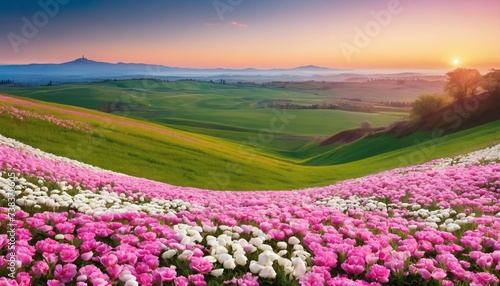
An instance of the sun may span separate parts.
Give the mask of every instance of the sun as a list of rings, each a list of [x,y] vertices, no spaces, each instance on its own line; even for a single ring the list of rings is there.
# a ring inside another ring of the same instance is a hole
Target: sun
[[[458,66],[460,64],[460,60],[456,58],[454,59],[453,60],[453,64],[454,66]]]

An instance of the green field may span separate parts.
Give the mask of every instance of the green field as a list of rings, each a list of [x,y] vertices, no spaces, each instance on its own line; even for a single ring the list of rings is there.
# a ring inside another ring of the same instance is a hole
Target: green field
[[[8,92],[50,101],[59,101],[91,108],[99,108],[99,102],[115,100],[117,96],[142,108],[139,112],[132,111],[118,113],[140,120],[87,109],[17,97],[0,101],[2,105],[11,105],[40,114],[52,114],[58,118],[87,122],[93,127],[94,133],[90,135],[77,131],[68,130],[40,120],[30,119],[23,121],[15,120],[4,114],[0,115],[0,133],[4,135],[49,152],[115,171],[165,182],[175,185],[224,190],[250,190],[293,189],[327,185],[339,180],[356,177],[400,166],[419,163],[444,156],[450,156],[486,147],[499,142],[498,130],[500,126],[499,121],[449,135],[443,140],[432,141],[430,132],[419,133],[402,139],[388,136],[367,137],[344,146],[332,145],[319,148],[319,141],[311,139],[332,134],[341,129],[358,126],[360,121],[369,120],[376,125],[383,125],[398,117],[398,113],[384,114],[358,113],[334,110],[286,110],[288,123],[284,124],[283,116],[270,109],[252,108],[255,101],[270,95],[312,102],[320,99],[312,97],[304,99],[305,93],[282,90],[215,85],[209,83],[177,82],[155,87],[155,92],[150,89],[142,97],[135,86],[142,81],[126,81],[95,84],[75,84],[50,87],[10,88]],[[270,128],[270,122],[281,128],[270,133],[262,132]],[[158,111],[167,107],[174,110],[166,115]],[[145,114],[150,115],[147,121],[143,121]],[[134,89],[127,94],[126,89]],[[180,90],[185,94],[185,101]],[[158,112],[150,111],[145,106]]]
[[[321,88],[311,83],[302,83],[299,89],[296,85],[289,88],[265,88],[257,86],[226,85],[204,82],[187,81],[167,82],[148,80],[129,80],[94,83],[68,84],[53,86],[42,86],[23,88],[0,88],[0,93],[18,95],[39,100],[70,105],[99,110],[104,102],[124,103],[128,105],[125,111],[114,111],[115,114],[161,124],[173,128],[197,134],[203,134],[230,141],[239,144],[245,144],[259,136],[258,148],[266,152],[280,154],[287,154],[294,158],[294,150],[302,147],[309,142],[328,137],[343,130],[360,126],[361,122],[368,120],[376,127],[386,126],[395,121],[406,117],[406,110],[390,108],[379,108],[380,112],[373,113],[351,112],[336,110],[320,110],[300,109],[274,110],[270,108],[259,108],[259,101],[283,99],[290,100],[295,104],[308,105],[337,100],[342,97],[351,97],[374,101],[392,100],[399,94],[404,101],[411,101],[420,93],[438,91],[440,83],[431,83],[408,82],[403,88],[398,84],[387,82],[366,84],[354,83],[339,83]]]

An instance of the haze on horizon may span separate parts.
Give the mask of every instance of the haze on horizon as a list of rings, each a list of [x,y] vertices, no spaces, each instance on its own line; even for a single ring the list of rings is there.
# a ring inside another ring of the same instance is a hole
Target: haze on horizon
[[[418,0],[376,0],[368,2],[342,0],[326,1],[277,0],[273,1],[257,0],[164,1],[156,0],[135,1],[129,0],[35,0],[0,1],[0,64],[55,63],[70,61],[82,55],[97,61],[146,63],[198,68],[280,68],[314,65],[335,68],[391,68],[412,69],[427,68],[448,69],[458,66],[481,68],[500,68],[500,0],[471,1],[465,0]]]

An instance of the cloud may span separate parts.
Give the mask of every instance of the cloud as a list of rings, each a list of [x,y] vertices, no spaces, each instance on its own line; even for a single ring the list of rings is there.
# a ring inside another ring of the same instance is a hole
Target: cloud
[[[231,21],[227,23],[229,23],[229,25],[240,28],[247,28],[248,26],[247,24],[241,23],[235,21]]]

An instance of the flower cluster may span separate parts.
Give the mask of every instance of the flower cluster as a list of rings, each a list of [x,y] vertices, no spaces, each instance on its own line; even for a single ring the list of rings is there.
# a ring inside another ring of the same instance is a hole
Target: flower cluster
[[[30,111],[21,109],[11,106],[0,106],[0,114],[5,114],[9,116],[13,119],[24,121],[29,118],[48,122],[60,127],[67,129],[82,131],[86,133],[91,134],[93,131],[92,127],[88,124],[84,122],[77,121],[66,119],[59,119],[51,115],[44,115],[40,114]]]
[[[210,283],[217,285],[381,285],[385,284],[470,285],[498,285],[500,271],[500,170],[498,146],[468,156],[468,164],[455,164],[456,160],[443,159],[421,165],[392,170],[327,186],[294,191],[224,192],[179,187],[108,171],[42,152],[13,140],[0,136],[0,161],[4,171],[0,180],[0,202],[5,205],[8,187],[7,172],[16,172],[15,190],[17,209],[12,215],[7,208],[0,208],[0,229],[12,220],[15,227],[16,277],[8,277],[8,236],[0,233],[0,285],[206,285]]]

